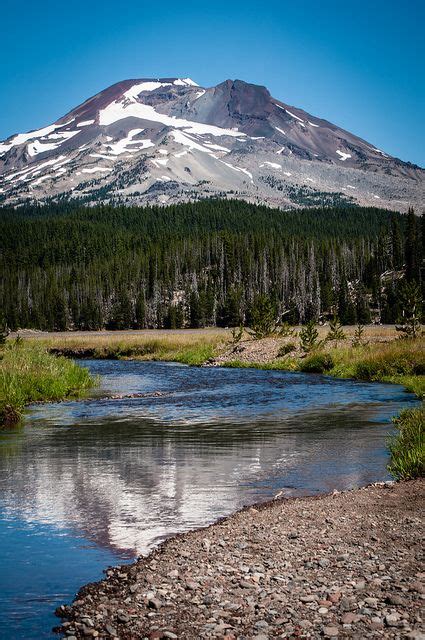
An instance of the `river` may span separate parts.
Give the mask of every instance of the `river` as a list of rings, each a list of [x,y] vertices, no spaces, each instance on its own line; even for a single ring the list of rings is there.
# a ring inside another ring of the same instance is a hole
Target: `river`
[[[169,535],[205,525],[246,505],[278,495],[293,496],[349,489],[388,478],[386,439],[391,430],[391,416],[417,401],[397,385],[363,383],[317,375],[248,369],[192,368],[176,364],[105,360],[80,362],[101,378],[100,388],[88,400],[30,406],[23,425],[0,431],[0,637],[8,640],[49,638],[57,621],[52,612],[60,604],[71,601],[80,585],[102,578],[102,570],[144,554]],[[144,397],[106,399],[104,395],[140,394]]]

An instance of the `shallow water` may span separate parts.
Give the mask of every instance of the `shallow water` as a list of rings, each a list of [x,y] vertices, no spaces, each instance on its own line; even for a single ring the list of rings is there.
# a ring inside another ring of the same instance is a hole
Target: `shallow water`
[[[306,374],[240,369],[190,368],[176,364],[86,360],[84,364],[101,377],[101,388],[92,400],[32,406],[23,427],[0,431],[0,638],[24,639],[51,637],[51,629],[58,621],[52,614],[56,606],[72,599],[80,585],[101,578],[105,566],[119,563],[147,551],[169,535],[209,523],[245,505],[277,495],[303,495],[353,487],[388,478],[385,440],[391,429],[390,417],[416,400],[396,385],[370,384]],[[143,398],[106,399],[98,396],[106,391],[115,394],[147,393]]]

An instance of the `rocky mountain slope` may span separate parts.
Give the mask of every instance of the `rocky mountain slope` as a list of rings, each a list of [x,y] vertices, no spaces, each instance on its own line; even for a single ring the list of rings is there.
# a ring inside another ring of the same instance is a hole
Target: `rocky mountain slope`
[[[30,201],[45,201],[53,197],[132,204],[163,204],[215,196],[228,196],[285,207],[301,205],[333,204],[345,201],[404,210],[410,205],[419,206],[424,200],[425,170],[387,155],[367,142],[332,124],[273,98],[266,88],[237,80],[228,80],[214,87],[203,89],[190,79],[163,78],[122,81],[97,94],[52,124],[41,129],[12,136],[0,144],[0,204],[17,204]]]

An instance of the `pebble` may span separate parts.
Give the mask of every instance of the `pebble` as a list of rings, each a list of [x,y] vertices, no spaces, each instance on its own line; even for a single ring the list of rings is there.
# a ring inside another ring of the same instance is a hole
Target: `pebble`
[[[398,624],[400,617],[398,614],[391,614],[385,616],[385,622],[388,627],[391,627],[398,626]]]
[[[336,637],[339,635],[339,631],[337,627],[331,626],[327,626],[323,628],[323,632],[325,636],[330,637]]]

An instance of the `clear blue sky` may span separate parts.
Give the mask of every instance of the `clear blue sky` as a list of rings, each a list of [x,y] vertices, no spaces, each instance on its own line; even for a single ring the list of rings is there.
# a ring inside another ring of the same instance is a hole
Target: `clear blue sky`
[[[273,96],[340,125],[393,155],[425,167],[425,116],[424,47],[425,0],[270,0],[263,2],[228,0],[185,2],[181,0],[138,1],[80,0],[65,3],[49,0],[2,0],[0,50],[0,139],[50,123],[98,91],[119,80],[129,78],[171,76],[190,77],[203,86],[210,86],[228,78],[237,78],[267,86]]]

